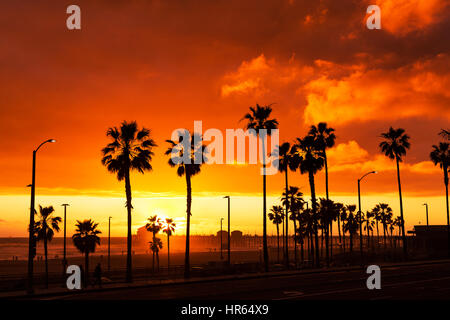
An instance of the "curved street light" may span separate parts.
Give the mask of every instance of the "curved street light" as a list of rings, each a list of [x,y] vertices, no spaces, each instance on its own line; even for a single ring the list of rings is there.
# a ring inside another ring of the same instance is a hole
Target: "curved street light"
[[[362,180],[367,176],[371,174],[377,174],[377,171],[370,171],[365,174],[360,178],[358,180],[358,199],[359,211],[359,215],[360,235],[360,249],[361,261],[361,265],[363,262],[363,250],[362,231],[362,217],[361,204],[360,185]]]
[[[40,144],[34,151],[33,149],[32,172],[31,195],[30,215],[29,232],[29,241],[28,264],[28,278],[27,291],[29,294],[33,293],[33,261],[35,253],[35,241],[33,233],[34,225],[35,201],[35,183],[36,161],[36,153],[44,144],[49,143],[54,143],[57,141],[54,139],[48,139]]]

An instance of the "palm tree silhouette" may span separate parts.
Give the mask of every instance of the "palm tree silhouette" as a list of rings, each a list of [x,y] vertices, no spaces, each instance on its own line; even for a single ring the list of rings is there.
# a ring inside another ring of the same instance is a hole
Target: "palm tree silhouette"
[[[435,165],[439,165],[443,171],[444,175],[444,181],[446,192],[446,205],[447,221],[448,243],[448,253],[450,257],[450,229],[449,206],[448,191],[449,177],[448,175],[450,167],[450,143],[440,142],[439,145],[432,145],[433,150],[430,154],[430,158]]]
[[[206,156],[207,148],[199,142],[203,140],[200,134],[194,133],[192,136],[188,130],[181,130],[177,132],[176,141],[170,140],[165,141],[170,144],[165,154],[171,156],[168,163],[171,167],[177,167],[177,175],[180,177],[185,176],[187,189],[186,232],[185,266],[184,275],[187,279],[190,275],[190,223],[191,211],[192,195],[191,178],[201,172],[201,165],[208,161]]]
[[[302,139],[297,138],[297,143],[295,146],[295,152],[299,166],[301,174],[308,173],[311,192],[312,210],[312,215],[316,218],[317,212],[317,203],[315,189],[314,175],[323,168],[324,164],[324,160],[323,153],[313,136],[308,135]],[[316,262],[316,266],[319,267],[320,265],[319,252],[319,245],[317,225],[316,224],[315,230]]]
[[[162,220],[156,215],[155,215],[148,218],[148,222],[145,226],[145,227],[147,231],[152,233],[152,239],[154,239],[148,243],[150,243],[150,247],[152,251],[152,270],[154,273],[155,255],[157,255],[158,265],[159,263],[159,258],[158,254],[159,252],[158,247],[158,243],[156,240],[156,235],[162,228]],[[159,265],[158,268],[159,270]]]
[[[388,226],[389,222],[392,218],[393,213],[392,209],[388,204],[384,203],[379,203],[376,207],[380,218],[379,218],[383,226],[383,233],[384,245],[385,251],[387,246],[386,231],[388,230]]]
[[[283,224],[284,214],[284,209],[280,206],[272,206],[272,207],[268,215],[270,221],[271,221],[276,225],[277,233],[277,253],[278,263],[280,259],[280,255],[279,230],[279,224]]]
[[[133,207],[132,204],[132,197],[130,177],[130,171],[135,170],[141,173],[152,170],[151,162],[153,154],[152,150],[156,145],[153,139],[150,138],[150,130],[145,128],[139,130],[136,121],[128,122],[124,121],[119,128],[115,127],[109,128],[106,135],[112,139],[112,142],[102,149],[103,156],[102,160],[102,164],[106,166],[109,172],[116,173],[119,181],[125,180],[126,205],[127,209],[127,255],[126,282],[132,282],[132,258],[131,254],[132,246],[132,233],[131,229],[132,221],[131,211]]]
[[[356,206],[357,205],[347,205],[346,208],[348,214],[346,218],[344,229],[349,232],[350,248],[350,253],[353,252],[353,239],[354,237],[357,233],[359,225],[359,221],[355,214]]]
[[[174,233],[176,229],[176,225],[171,218],[166,218],[164,222],[163,223],[163,227],[162,231],[167,234],[167,244],[168,258],[167,256],[168,262],[168,273],[170,269],[170,236]]]
[[[281,173],[285,172],[285,192],[288,192],[289,187],[288,182],[288,170],[294,171],[298,168],[298,164],[295,160],[294,154],[295,148],[291,147],[290,143],[286,142],[281,145],[282,146],[278,146],[274,152],[275,155],[278,156],[279,162],[279,170]],[[284,255],[285,261],[285,265],[289,268],[289,252],[288,243],[289,233],[288,231],[289,219],[286,219],[285,228],[285,233],[286,235],[284,240],[285,242],[285,250]],[[285,207],[286,217],[288,217],[289,207],[289,200],[284,202]],[[295,229],[294,232],[295,235]]]
[[[445,139],[450,140],[450,129],[448,130],[442,129],[440,133],[438,134],[440,135]]]
[[[95,252],[96,246],[100,244],[100,239],[98,235],[102,232],[97,229],[99,223],[95,223],[92,219],[87,220],[81,221],[77,220],[75,233],[73,234],[72,238],[74,245],[80,252],[85,254],[85,260],[84,283],[84,287],[87,287],[89,278],[89,254]]]
[[[373,210],[371,211],[366,211],[366,218],[364,222],[366,222],[365,227],[364,225],[364,230],[367,231],[367,248],[371,248],[370,243],[371,243],[370,238],[370,233],[374,234],[373,233],[373,229],[375,225],[375,221],[373,220],[372,220],[375,216]]]
[[[385,141],[381,142],[379,146],[384,154],[391,159],[396,160],[397,170],[398,187],[399,191],[400,207],[400,214],[402,221],[404,222],[403,206],[402,197],[401,185],[400,172],[400,168],[399,163],[402,162],[402,156],[406,155],[406,151],[410,148],[409,137],[402,128],[395,129],[391,127],[387,133],[382,133],[381,137],[385,139]],[[407,242],[405,230],[403,222],[402,226],[403,249],[405,258],[407,257]]]
[[[337,217],[339,214],[339,210],[335,203],[332,200],[320,198],[319,201],[318,216],[321,222],[321,224],[325,232],[326,259],[327,268],[330,264],[329,245],[330,228],[329,227]]]
[[[275,119],[268,119],[271,115],[272,110],[271,106],[261,106],[257,103],[255,107],[250,107],[250,112],[244,115],[244,117],[240,120],[247,120],[246,129],[249,130],[251,129],[256,131],[255,134],[261,139],[262,143],[263,167],[263,246],[264,266],[266,273],[269,268],[269,260],[267,242],[267,232],[266,199],[266,155],[265,142],[266,134],[271,135],[271,130],[277,129],[278,125],[278,121]],[[265,131],[259,131],[261,130],[267,130]]]
[[[157,237],[153,237],[153,240],[149,242],[150,248],[152,250],[153,254],[153,271],[154,269],[154,258],[156,254],[157,266],[157,270],[159,273],[159,250],[163,248],[163,245],[161,239]]]
[[[60,231],[59,224],[62,220],[61,217],[52,217],[54,210],[53,206],[45,207],[39,206],[38,221],[35,222],[34,230],[37,242],[43,240],[44,245],[45,265],[45,288],[48,288],[48,251],[47,244],[52,241],[55,231],[58,232]]]
[[[304,204],[303,193],[299,191],[299,187],[291,186],[286,191],[282,193],[281,203],[285,206],[289,207],[292,215],[287,214],[286,217],[293,221],[294,226],[294,257],[295,265],[297,265],[297,241],[298,237],[295,237],[297,231],[297,227],[296,223],[298,220],[296,217],[302,209]]]

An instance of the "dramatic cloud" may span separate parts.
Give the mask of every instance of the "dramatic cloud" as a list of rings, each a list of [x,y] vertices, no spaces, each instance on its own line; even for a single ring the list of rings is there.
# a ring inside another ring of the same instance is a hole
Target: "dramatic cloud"
[[[411,117],[421,117],[433,118],[442,117],[450,119],[450,111],[449,107],[450,99],[450,59],[448,55],[441,54],[435,57],[396,69],[386,70],[381,69],[357,70],[344,77],[338,79],[325,76],[312,80],[303,87],[307,94],[307,105],[305,111],[305,123],[314,123],[320,121],[327,121],[335,123],[348,123],[354,121],[361,122],[379,119],[381,115],[384,120],[393,120]]]
[[[449,6],[448,1],[436,0],[378,0],[374,2],[381,8],[382,24],[382,28],[395,35],[404,36],[415,31],[426,31],[429,27],[438,23],[446,17],[442,13],[445,8]]]

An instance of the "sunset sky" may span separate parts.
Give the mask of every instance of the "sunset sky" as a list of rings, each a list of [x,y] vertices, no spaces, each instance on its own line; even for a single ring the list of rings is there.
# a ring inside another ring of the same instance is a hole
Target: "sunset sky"
[[[153,171],[145,174],[133,173],[131,178],[133,194],[133,233],[152,214],[174,217],[182,228],[186,211],[185,183],[167,163],[167,140],[176,128],[193,129],[194,120],[203,120],[203,128],[231,129],[242,128],[245,124],[239,121],[253,104],[273,104],[273,116],[279,120],[281,141],[291,141],[306,134],[310,125],[325,121],[337,131],[336,147],[329,150],[330,198],[350,204],[357,204],[357,179],[367,171],[376,170],[380,173],[369,177],[362,183],[363,211],[370,209],[378,202],[388,202],[399,215],[395,164],[379,152],[380,134],[390,127],[403,127],[411,137],[411,147],[401,166],[402,183],[407,230],[417,223],[425,223],[424,201],[430,203],[430,224],[446,223],[443,172],[429,161],[430,146],[440,141],[439,130],[450,126],[450,1],[434,0],[306,1],[302,0],[130,1],[20,1],[1,2],[0,84],[0,236],[26,236],[30,191],[32,150],[44,140],[54,138],[58,143],[46,145],[38,152],[36,203],[46,206],[54,205],[57,215],[63,216],[62,203],[70,203],[68,223],[70,234],[76,219],[94,218],[106,234],[108,216],[113,216],[112,231],[113,236],[126,236],[125,186],[101,164],[101,150],[108,142],[106,130],[128,119],[148,128],[159,147],[154,149]],[[232,228],[252,233],[262,233],[262,177],[259,173],[260,165],[205,165],[200,175],[193,177],[192,233],[197,234],[215,233],[227,211],[225,195],[232,195]],[[268,176],[268,205],[276,204],[284,187],[284,175]],[[368,30],[365,25],[366,9],[372,3],[381,7],[382,30]],[[72,3],[81,7],[81,30],[67,30],[66,9]],[[290,173],[290,184],[298,186],[308,199],[310,194],[308,180],[298,172]],[[318,196],[325,196],[324,175],[322,171],[316,177]]]

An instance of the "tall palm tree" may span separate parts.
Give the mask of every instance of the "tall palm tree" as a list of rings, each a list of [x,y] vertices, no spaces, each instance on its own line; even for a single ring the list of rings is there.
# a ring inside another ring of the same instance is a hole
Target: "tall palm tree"
[[[185,264],[184,276],[186,278],[190,277],[190,221],[191,215],[192,193],[191,178],[201,172],[201,165],[207,161],[206,153],[207,151],[206,147],[201,143],[202,139],[201,135],[196,133],[192,134],[187,130],[179,130],[177,134],[176,140],[166,140],[169,146],[165,154],[171,156],[168,162],[169,166],[177,168],[177,175],[180,177],[184,176],[186,181],[187,190],[186,229]]]
[[[278,156],[279,162],[279,170],[281,173],[285,172],[285,192],[288,192],[289,188],[288,181],[288,170],[294,171],[298,168],[298,164],[295,160],[294,154],[295,148],[291,147],[290,143],[286,142],[281,145],[277,147],[274,153]],[[285,265],[289,268],[289,250],[288,246],[289,230],[288,232],[289,219],[286,219],[285,226],[284,228],[286,236],[284,240],[285,242],[285,250],[284,255],[285,261]],[[285,207],[286,217],[288,217],[289,207],[289,200],[284,202]]]
[[[152,233],[152,241],[148,242],[150,243],[150,247],[152,251],[152,269],[154,273],[155,255],[157,255],[158,263],[159,261],[159,256],[158,243],[156,240],[156,236],[162,228],[162,223],[163,221],[156,215],[155,215],[148,218],[148,222],[145,226],[145,227],[147,231]]]
[[[45,287],[48,288],[48,249],[47,244],[52,241],[55,231],[58,232],[60,231],[59,224],[62,220],[61,217],[53,217],[54,210],[53,206],[45,207],[39,206],[38,221],[35,222],[35,229],[34,229],[37,242],[43,240],[44,245],[45,265]]]
[[[85,254],[85,260],[84,283],[84,287],[87,287],[89,276],[89,254],[95,252],[96,246],[100,244],[100,239],[98,235],[102,232],[97,229],[99,223],[96,223],[90,219],[89,220],[85,219],[87,220],[81,221],[77,220],[75,233],[73,234],[72,238],[74,245],[80,252]]]
[[[277,235],[277,253],[278,263],[280,259],[280,252],[279,231],[279,225],[283,223],[284,215],[284,209],[280,206],[272,206],[272,207],[268,215],[270,221],[271,221],[276,225]]]
[[[447,220],[448,242],[448,253],[450,257],[450,226],[449,209],[448,188],[449,180],[450,158],[450,144],[442,142],[437,145],[433,145],[433,150],[430,154],[430,158],[435,165],[439,165],[442,170],[444,174],[444,181],[446,192],[446,200]]]
[[[162,231],[167,234],[167,244],[168,258],[167,256],[168,262],[168,273],[170,269],[170,236],[175,232],[176,228],[176,224],[174,223],[172,218],[166,218],[164,222],[163,223],[163,227]]]
[[[126,282],[132,282],[132,233],[131,229],[132,221],[131,211],[133,207],[132,204],[132,197],[130,177],[130,171],[135,170],[141,173],[152,170],[151,162],[153,154],[152,150],[156,145],[154,141],[150,136],[150,130],[145,128],[139,130],[136,121],[128,122],[124,121],[119,128],[115,127],[108,128],[106,135],[113,140],[106,147],[102,149],[103,156],[102,160],[102,164],[106,166],[109,172],[117,174],[117,179],[120,181],[125,180],[125,185],[127,216],[127,255]]]
[[[402,162],[402,158],[410,147],[409,137],[402,128],[395,129],[391,127],[388,132],[382,133],[381,137],[386,139],[379,144],[381,151],[388,157],[396,161],[397,171],[397,176],[399,193],[400,205],[400,215],[404,223],[403,205],[402,198],[401,184],[400,173],[400,167],[399,163]],[[407,256],[407,240],[404,225],[403,223],[402,228],[403,248],[405,259]]]
[[[316,126],[312,125],[309,132],[309,135],[312,135],[315,139],[319,149],[322,150],[323,154],[325,170],[325,175],[326,197],[327,201],[329,199],[328,178],[328,167],[327,160],[326,149],[331,148],[335,145],[335,141],[336,137],[334,133],[335,129],[328,127],[326,122],[321,122]]]
[[[324,160],[323,153],[313,136],[308,135],[302,139],[297,138],[297,142],[295,146],[295,153],[298,158],[299,167],[301,174],[308,173],[310,187],[311,191],[312,209],[312,214],[315,218],[317,215],[317,204],[315,188],[314,175],[323,168],[324,164]],[[319,267],[320,265],[319,252],[319,243],[317,226],[316,224],[315,230],[316,262],[316,266]]]
[[[257,135],[261,139],[262,145],[261,143],[262,148],[261,153],[263,157],[263,245],[264,267],[266,272],[269,270],[269,261],[267,241],[267,236],[266,191],[266,150],[265,146],[266,134],[271,136],[271,131],[278,128],[278,121],[275,119],[270,119],[272,110],[271,106],[261,106],[257,103],[255,107],[250,107],[250,112],[244,115],[243,120],[247,120],[246,129],[249,130],[255,130]],[[264,130],[266,131],[259,131]]]

